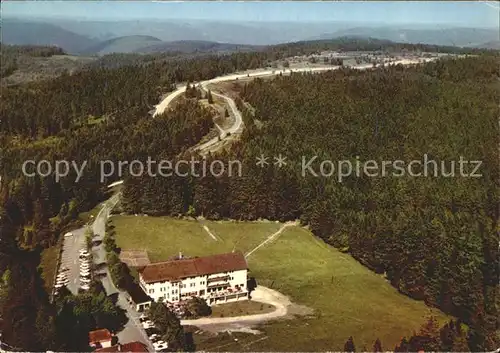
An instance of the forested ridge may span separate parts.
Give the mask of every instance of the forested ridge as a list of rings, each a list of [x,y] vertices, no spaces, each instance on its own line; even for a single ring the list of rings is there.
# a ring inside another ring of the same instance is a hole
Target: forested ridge
[[[1,61],[0,78],[8,76],[14,72],[18,67],[18,58],[23,55],[27,56],[36,57],[49,57],[55,55],[61,55],[65,54],[61,48],[55,47],[33,46],[23,46],[5,45],[0,42],[0,63]]]
[[[299,218],[328,243],[348,249],[356,258],[377,271],[385,272],[399,290],[463,317],[476,328],[472,347],[485,347],[495,323],[494,290],[498,280],[495,232],[497,190],[496,147],[492,148],[497,132],[494,82],[490,75],[499,75],[494,59],[486,57],[429,65],[416,69],[395,68],[364,73],[346,70],[319,75],[295,75],[266,82],[258,80],[242,89],[241,97],[256,109],[255,116],[243,108],[246,127],[242,138],[225,157],[240,158],[248,162],[243,178],[165,179],[128,178],[124,194],[124,205],[129,211],[176,215],[183,214],[193,205],[197,213],[212,218],[256,219],[260,217],[283,220]],[[61,312],[49,303],[40,281],[38,269],[40,250],[56,243],[59,234],[82,212],[91,208],[104,197],[105,184],[117,180],[116,174],[101,184],[97,166],[100,160],[118,160],[176,158],[198,142],[213,125],[210,111],[199,106],[194,99],[184,101],[173,110],[152,119],[149,112],[177,82],[202,80],[240,70],[265,66],[269,61],[304,52],[314,52],[326,46],[322,41],[321,45],[302,43],[257,53],[242,53],[169,61],[153,60],[145,64],[123,65],[119,58],[102,67],[91,67],[71,75],[5,88],[0,93],[0,274],[0,315],[6,324],[17,323],[1,338],[13,346],[31,350],[68,348],[67,337],[48,332],[41,336],[43,323],[55,323]],[[485,161],[485,177],[480,180],[426,180],[353,178],[340,184],[331,180],[302,179],[291,163],[281,171],[270,168],[263,170],[253,167],[256,154],[282,152],[291,162],[299,154],[310,152],[331,156],[395,157],[406,158],[423,152],[446,158],[460,152]],[[53,178],[26,178],[21,175],[21,164],[28,159],[89,161],[89,167],[76,184],[74,172],[57,184]],[[401,254],[414,256],[410,262]],[[53,341],[43,337],[55,334]],[[23,288],[23,295],[15,288]]]
[[[241,98],[256,110],[253,115],[244,108],[245,128],[242,138],[229,153],[216,158],[241,159],[245,167],[243,177],[169,178],[128,178],[124,194],[124,205],[131,213],[144,212],[155,215],[176,215],[185,213],[192,204],[196,213],[213,219],[226,218],[249,220],[263,218],[284,221],[298,218],[323,240],[350,253],[362,263],[385,276],[401,292],[455,315],[470,325],[469,344],[472,350],[486,350],[498,347],[498,236],[497,231],[498,209],[498,86],[499,72],[496,57],[481,57],[442,61],[413,68],[398,66],[366,72],[343,70],[321,74],[294,74],[290,77],[279,77],[271,81],[255,80],[241,88]],[[482,161],[481,178],[447,177],[347,177],[341,183],[336,179],[301,175],[301,156],[319,156],[318,159],[353,160],[358,156],[363,160],[422,160],[425,153],[438,162],[465,159]],[[282,154],[287,157],[288,166],[280,169],[271,166],[263,169],[255,165],[255,158],[261,154],[268,156]]]

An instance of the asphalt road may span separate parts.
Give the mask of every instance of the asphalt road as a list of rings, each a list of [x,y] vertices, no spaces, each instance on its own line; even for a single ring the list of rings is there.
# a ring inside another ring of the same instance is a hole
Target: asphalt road
[[[138,319],[139,315],[132,306],[129,305],[127,301],[127,294],[124,292],[116,288],[112,282],[109,271],[106,265],[106,276],[101,279],[102,284],[105,289],[107,294],[110,295],[118,293],[118,298],[117,305],[125,310],[128,318],[129,319],[124,328],[124,329],[117,334],[120,343],[126,343],[134,341],[138,341],[147,345],[150,352],[155,352],[154,348],[149,340]],[[92,249],[93,253],[94,263],[98,264],[101,263],[106,262],[106,253],[102,242],[105,232],[105,225],[110,213],[111,209],[115,206],[119,199],[119,194],[117,194],[105,202],[104,206],[96,217],[92,226],[94,234],[97,235],[93,240],[100,240],[101,244]]]
[[[145,343],[148,347],[149,351],[154,352],[154,348],[149,340],[138,319],[139,315],[128,303],[126,294],[115,287],[111,280],[108,268],[105,266],[106,276],[101,279],[104,288],[108,296],[114,294],[118,293],[118,300],[117,305],[125,310],[128,320],[123,330],[117,334],[120,343],[126,343],[136,341]],[[65,267],[69,269],[67,273],[69,281],[67,287],[73,294],[77,294],[80,284],[79,282],[80,272],[79,250],[85,248],[85,236],[86,226],[72,231],[73,236],[64,238],[63,250],[61,264],[61,268]],[[94,240],[101,241],[101,244],[92,248],[93,260],[94,264],[106,263],[106,253],[102,242],[105,232],[105,224],[111,210],[120,198],[118,193],[104,203],[104,205],[96,217],[92,225],[92,229],[95,235]],[[103,272],[102,268],[99,272]]]
[[[272,76],[283,74],[290,74],[290,72],[318,72],[335,70],[340,68],[340,66],[324,66],[322,67],[314,67],[296,68],[280,70],[276,69],[272,70],[264,70],[220,76],[209,80],[203,81],[199,83],[204,90],[207,90],[207,85],[226,81],[231,81],[250,78]],[[241,113],[237,108],[234,100],[227,96],[212,91],[212,94],[226,100],[235,118],[234,124],[228,129],[221,131],[220,136],[214,138],[198,146],[195,150],[202,152],[207,150],[228,136],[239,131],[243,124]],[[155,110],[153,117],[164,112],[165,110],[175,98],[185,92],[186,85],[182,85],[165,97],[159,104],[155,106]],[[405,65],[419,64],[419,60],[414,60],[404,59],[390,63],[394,65],[400,64]],[[350,67],[350,68],[361,70],[372,68],[373,64],[365,64]],[[437,58],[425,58],[420,60],[427,62],[435,60]],[[376,66],[382,66],[380,64]]]
[[[207,317],[191,320],[181,320],[181,325],[191,325],[196,326],[203,330],[214,332],[235,331],[244,331],[252,328],[252,327],[267,321],[272,320],[286,316],[289,308],[292,304],[289,299],[289,298],[279,292],[263,286],[257,286],[251,293],[251,299],[254,301],[272,305],[275,307],[275,310],[269,313],[230,317]]]

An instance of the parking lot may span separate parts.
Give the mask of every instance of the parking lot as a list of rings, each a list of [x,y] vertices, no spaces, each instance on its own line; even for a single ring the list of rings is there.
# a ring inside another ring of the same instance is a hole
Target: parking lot
[[[69,289],[72,294],[77,294],[79,289],[88,289],[88,285],[90,281],[91,266],[88,253],[82,253],[85,248],[85,228],[81,228],[70,232],[71,235],[67,234],[64,237],[64,242],[61,262],[56,279],[56,290],[64,285]]]
[[[164,352],[168,351],[168,343],[162,340],[160,332],[157,328],[156,330],[154,323],[143,313],[139,318],[139,320],[154,348],[156,352]]]

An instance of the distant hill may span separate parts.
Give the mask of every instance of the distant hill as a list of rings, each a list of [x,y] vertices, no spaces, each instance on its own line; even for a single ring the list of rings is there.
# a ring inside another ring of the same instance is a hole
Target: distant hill
[[[106,40],[84,50],[85,54],[91,54],[104,55],[112,53],[131,53],[140,51],[140,49],[145,47],[149,47],[163,43],[160,39],[152,36],[138,35],[134,35],[132,36],[125,36]]]
[[[6,44],[19,45],[57,46],[69,53],[77,53],[97,43],[92,39],[86,36],[69,31],[57,26],[47,23],[31,21],[25,21],[14,19],[3,19],[1,25],[1,33],[2,43]]]
[[[0,85],[13,85],[26,82],[52,78],[60,75],[65,72],[70,74],[97,59],[92,57],[74,56],[68,55],[60,48],[55,47],[33,46],[17,46],[0,44],[0,60],[2,64],[0,70]]]
[[[482,48],[487,49],[500,50],[500,40],[493,40],[495,41],[491,41],[480,44],[475,46],[475,48]]]
[[[70,54],[101,55],[112,53],[153,53],[158,52],[205,53],[255,50],[254,45],[270,45],[302,41],[330,39],[356,36],[365,38],[372,37],[396,42],[454,46],[480,47],[492,45],[499,40],[498,29],[468,28],[407,27],[386,26],[368,27],[352,23],[335,23],[325,22],[318,23],[296,22],[224,22],[184,20],[155,21],[151,20],[123,21],[71,21],[54,18],[49,23],[42,19],[25,19],[3,18],[1,33],[5,44],[30,45],[57,45]]]
[[[262,46],[233,44],[199,40],[190,40],[170,41],[166,42],[152,36],[134,35],[115,38],[106,40],[84,50],[83,53],[87,55],[98,55],[100,56],[115,53],[119,53],[126,54],[131,53],[144,54],[161,53],[165,52],[169,53],[186,54],[209,53],[227,53],[239,51],[252,51],[259,50]]]
[[[462,46],[474,47],[490,41],[497,41],[499,37],[498,30],[490,29],[464,28],[430,29],[405,29],[390,27],[357,27],[323,34],[317,37],[310,38],[311,40],[318,39],[328,39],[340,37],[351,36],[373,37],[403,43],[418,43],[449,46]]]
[[[167,52],[172,52],[185,54],[200,53],[226,53],[240,51],[255,51],[264,47],[259,46],[212,42],[210,41],[184,40],[186,41],[177,41],[157,43],[147,47],[140,48],[135,52],[142,53]]]

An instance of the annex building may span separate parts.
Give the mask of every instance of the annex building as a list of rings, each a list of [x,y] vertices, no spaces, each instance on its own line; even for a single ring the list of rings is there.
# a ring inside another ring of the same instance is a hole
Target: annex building
[[[248,266],[244,255],[240,252],[233,252],[229,253],[213,255],[204,257],[184,258],[162,262],[152,263],[139,270],[139,283],[144,292],[155,301],[162,301],[172,303],[178,303],[194,296],[205,299],[209,305],[244,299],[248,299],[247,278]]]

